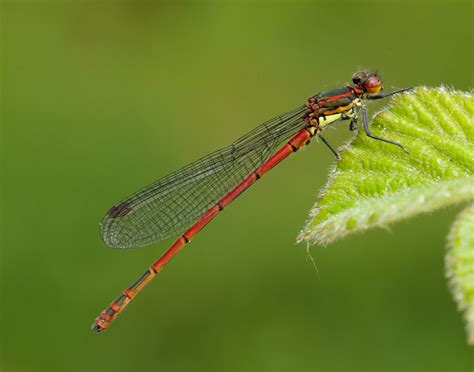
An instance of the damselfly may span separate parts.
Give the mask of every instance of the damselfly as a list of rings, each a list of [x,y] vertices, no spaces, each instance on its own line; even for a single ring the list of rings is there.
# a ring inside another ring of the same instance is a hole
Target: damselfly
[[[379,75],[364,70],[353,74],[352,84],[337,89],[319,93],[309,98],[307,103],[262,124],[230,145],[214,152],[159,180],[133,194],[111,208],[104,217],[100,226],[100,234],[106,244],[115,248],[129,248],[153,244],[181,233],[179,237],[160,258],[155,261],[152,265],[105,310],[97,317],[92,327],[94,331],[99,332],[107,328],[110,324],[125,307],[162,268],[206,225],[235,199],[272,168],[288,156],[310,142],[311,137],[318,136],[339,160],[339,154],[321,135],[325,128],[340,121],[348,120],[351,131],[357,129],[358,113],[362,115],[362,125],[366,135],[374,139],[398,146],[405,151],[401,144],[392,140],[376,136],[371,133],[364,101],[379,99],[410,90],[411,88],[402,89],[387,93],[381,93],[382,81]]]

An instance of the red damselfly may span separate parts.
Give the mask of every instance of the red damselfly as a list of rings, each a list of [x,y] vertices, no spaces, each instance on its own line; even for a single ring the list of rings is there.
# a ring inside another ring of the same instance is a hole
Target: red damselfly
[[[381,93],[382,81],[379,75],[364,70],[353,74],[352,84],[337,89],[319,93],[309,98],[307,103],[262,124],[230,145],[214,152],[163,178],[140,190],[114,206],[107,213],[100,224],[100,234],[106,244],[115,248],[129,248],[153,244],[181,233],[179,237],[160,258],[149,267],[134,284],[124,290],[122,294],[105,310],[97,317],[91,329],[97,332],[104,330],[147,283],[205,226],[235,199],[272,168],[288,156],[310,142],[311,137],[318,136],[339,160],[339,153],[320,135],[324,129],[337,122],[347,120],[351,130],[357,129],[358,114],[361,113],[363,129],[369,137],[395,145],[405,150],[400,143],[373,135],[370,130],[364,101],[379,99],[409,90],[412,88],[401,89],[388,93]]]

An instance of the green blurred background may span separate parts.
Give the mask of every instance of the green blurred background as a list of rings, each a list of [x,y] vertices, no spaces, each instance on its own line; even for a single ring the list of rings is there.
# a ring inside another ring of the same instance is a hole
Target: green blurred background
[[[379,68],[387,90],[414,85],[447,85],[464,91],[472,87],[472,2],[261,1],[168,2],[148,1],[2,1],[1,12],[2,93],[1,248],[1,371],[347,371],[470,370],[473,351],[466,346],[463,324],[444,279],[444,241],[457,208],[397,224],[388,231],[375,229],[324,248],[312,247],[320,275],[307,259],[306,246],[293,244],[334,160],[325,146],[314,144],[286,161],[209,225],[138,298],[108,331],[98,335],[89,330],[94,318],[167,247],[167,243],[145,249],[121,251],[106,247],[98,236],[98,224],[107,209],[131,192],[205,154],[227,144],[265,120],[305,102],[310,94],[349,82],[352,73],[360,67]],[[327,135],[335,145],[352,136],[345,124]]]

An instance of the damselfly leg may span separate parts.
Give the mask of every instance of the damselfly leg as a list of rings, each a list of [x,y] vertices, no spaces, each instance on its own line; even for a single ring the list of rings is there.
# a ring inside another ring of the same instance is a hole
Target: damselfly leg
[[[391,144],[395,145],[399,147],[408,154],[408,152],[404,147],[403,145],[395,141],[390,140],[385,138],[374,135],[371,133],[368,120],[367,111],[364,105],[361,107],[362,115],[363,127],[365,132],[368,137],[385,142]]]
[[[408,87],[410,88],[405,88],[401,89],[386,93],[379,93],[368,95],[366,95],[365,99],[370,100],[374,100],[381,99],[397,94],[413,90],[413,87]]]
[[[322,140],[322,141],[330,150],[335,156],[338,161],[339,159],[340,161],[341,157],[338,151],[334,149],[326,139],[320,135],[317,136]]]

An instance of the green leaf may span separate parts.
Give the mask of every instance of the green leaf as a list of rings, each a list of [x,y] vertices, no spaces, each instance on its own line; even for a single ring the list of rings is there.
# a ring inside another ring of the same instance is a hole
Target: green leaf
[[[357,137],[341,150],[342,160],[337,163],[311,212],[310,218],[297,240],[325,245],[354,232],[362,231],[375,226],[381,226],[422,213],[432,212],[442,207],[474,200],[474,100],[472,94],[440,88],[434,89],[418,88],[413,92],[396,96],[391,102],[390,107],[376,115],[371,127],[373,134],[402,143],[409,153],[405,153],[396,146],[372,139],[360,131]],[[460,310],[464,312],[469,343],[474,345],[474,204],[470,204],[458,217],[448,238],[448,251],[446,259],[446,270],[452,292]]]
[[[373,134],[402,143],[409,153],[407,154],[399,147],[369,138],[361,130],[353,141],[341,149],[342,160],[338,161],[311,212],[305,227],[298,236],[298,240],[325,245],[354,232],[359,232],[375,226],[381,226],[422,213],[428,213],[440,208],[474,199],[474,120],[474,100],[472,94],[450,90],[442,87],[436,89],[418,88],[411,92],[395,96],[388,108],[375,115],[371,128]]]
[[[452,226],[448,239],[448,252],[446,256],[446,272],[453,295],[458,305],[459,310],[464,312],[464,316],[466,323],[466,328],[468,336],[468,343],[474,346],[474,204],[472,204],[461,212]]]

